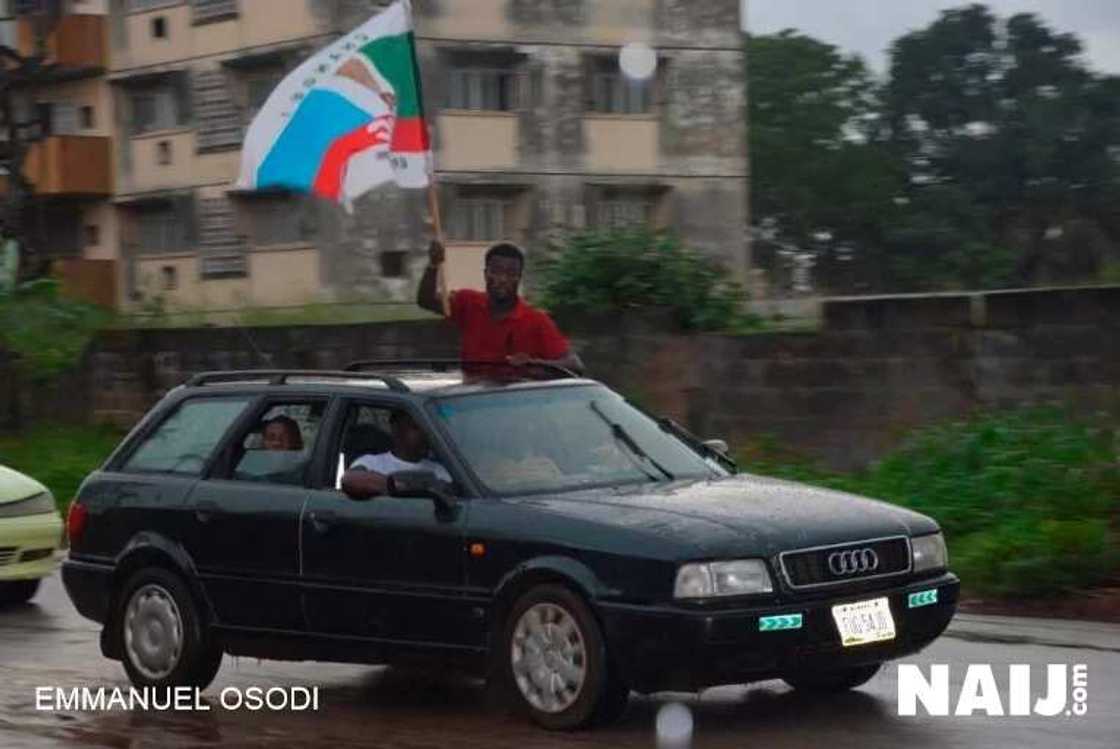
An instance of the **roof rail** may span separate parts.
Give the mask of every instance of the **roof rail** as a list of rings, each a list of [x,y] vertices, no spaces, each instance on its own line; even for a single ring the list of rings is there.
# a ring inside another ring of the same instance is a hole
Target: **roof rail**
[[[577,378],[581,376],[570,369],[551,363],[535,363],[519,367],[506,361],[467,360],[433,358],[433,359],[363,360],[351,362],[343,369],[348,372],[362,372],[375,369],[410,368],[422,368],[437,372],[473,368],[484,369],[489,367],[509,371],[521,369],[537,368],[544,369],[559,375],[564,378]]]
[[[357,380],[381,381],[393,392],[410,392],[409,388],[398,378],[384,375],[368,374],[355,371],[292,370],[245,370],[241,371],[217,371],[200,373],[193,376],[184,384],[188,386],[202,386],[212,384],[231,383],[267,379],[270,385],[286,385],[289,378]]]

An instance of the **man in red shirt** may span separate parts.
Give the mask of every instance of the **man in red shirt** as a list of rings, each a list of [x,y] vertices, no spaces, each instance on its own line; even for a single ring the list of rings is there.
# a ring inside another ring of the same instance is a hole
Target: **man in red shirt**
[[[516,245],[502,241],[490,248],[485,256],[484,277],[487,291],[460,290],[450,293],[449,319],[459,327],[462,335],[461,360],[471,362],[500,363],[507,362],[516,366],[531,364],[551,364],[579,372],[583,369],[581,359],[571,350],[569,342],[546,312],[532,307],[521,298],[518,292],[524,268],[524,254]],[[416,302],[424,309],[442,315],[444,311],[437,283],[438,269],[445,259],[445,249],[439,241],[433,241],[429,249],[430,262],[420,283]]]

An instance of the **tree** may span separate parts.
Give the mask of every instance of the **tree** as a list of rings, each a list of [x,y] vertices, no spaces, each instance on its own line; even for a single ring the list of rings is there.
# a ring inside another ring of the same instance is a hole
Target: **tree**
[[[860,57],[843,55],[836,47],[788,30],[775,35],[751,36],[747,45],[750,94],[753,216],[757,225],[766,227],[766,238],[779,246],[789,245],[819,253],[818,268],[830,268],[830,254],[843,245],[874,246],[880,242],[883,226],[897,210],[894,199],[901,191],[903,173],[879,138],[879,89]],[[758,244],[758,255],[765,260],[769,246],[766,239]],[[826,270],[822,280],[828,285],[836,279]]]
[[[907,197],[916,217],[951,216],[939,208],[947,203],[968,207],[962,235],[952,243],[938,246],[937,234],[924,240],[903,231],[903,240],[893,242],[887,251],[905,264],[950,268],[966,244],[1002,249],[1003,266],[990,281],[999,285],[1086,280],[1098,274],[1107,259],[1109,243],[1096,242],[1097,256],[1068,258],[1069,248],[1051,240],[1071,229],[1118,238],[1114,209],[1119,176],[1112,149],[1117,145],[1120,80],[1093,74],[1080,60],[1081,44],[1074,35],[1055,33],[1033,14],[1016,15],[1003,24],[984,6],[974,5],[944,12],[930,27],[905,35],[892,45],[890,79],[883,98],[890,145],[908,173]],[[970,280],[965,272],[957,280]]]

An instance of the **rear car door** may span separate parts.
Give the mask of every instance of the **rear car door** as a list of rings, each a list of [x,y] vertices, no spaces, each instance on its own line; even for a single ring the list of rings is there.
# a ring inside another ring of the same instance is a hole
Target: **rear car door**
[[[315,633],[422,646],[445,645],[471,647],[479,644],[469,631],[478,631],[477,615],[481,610],[464,596],[465,531],[470,502],[459,501],[453,514],[439,513],[431,500],[376,497],[366,502],[351,501],[338,488],[342,470],[362,455],[383,453],[392,447],[387,418],[394,408],[406,408],[422,426],[422,414],[402,404],[373,400],[353,400],[340,409],[327,462],[331,469],[320,488],[312,490],[302,525],[304,591],[309,628]],[[432,458],[441,458],[438,446]]]
[[[191,532],[192,516],[186,499],[227,432],[254,400],[253,395],[188,396],[140,427],[133,445],[127,445],[120,458],[114,458],[106,470],[98,473],[83,487],[83,501],[88,508],[89,520],[83,538],[83,548],[102,553],[109,562],[129,544],[143,538],[153,543],[165,542],[178,547],[184,546]]]
[[[220,626],[291,631],[305,630],[300,587],[299,532],[300,516],[308,496],[307,482],[308,470],[329,399],[325,397],[283,396],[262,398],[236,426],[224,444],[208,475],[193,487],[189,500],[191,532],[186,543]],[[266,445],[264,432],[283,423],[283,432],[292,435],[287,445]]]

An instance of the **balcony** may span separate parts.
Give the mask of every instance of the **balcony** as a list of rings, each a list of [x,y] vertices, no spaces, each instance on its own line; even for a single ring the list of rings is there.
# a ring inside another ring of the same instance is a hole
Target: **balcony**
[[[444,110],[438,117],[437,123],[440,140],[439,162],[441,169],[450,171],[497,170],[507,170],[516,167],[518,158],[519,121],[517,115],[507,112]]]
[[[28,151],[24,164],[24,176],[32,183],[37,194],[52,196],[109,196],[112,192],[112,174],[111,170],[110,141],[108,137],[61,135],[48,137],[32,144]]]
[[[45,63],[75,68],[105,69],[108,64],[108,47],[106,33],[105,16],[88,14],[67,14],[60,18],[54,28],[47,33],[45,41]],[[18,30],[18,51],[23,56],[32,56],[38,53],[36,37],[36,20],[32,17],[22,17],[17,20]]]

